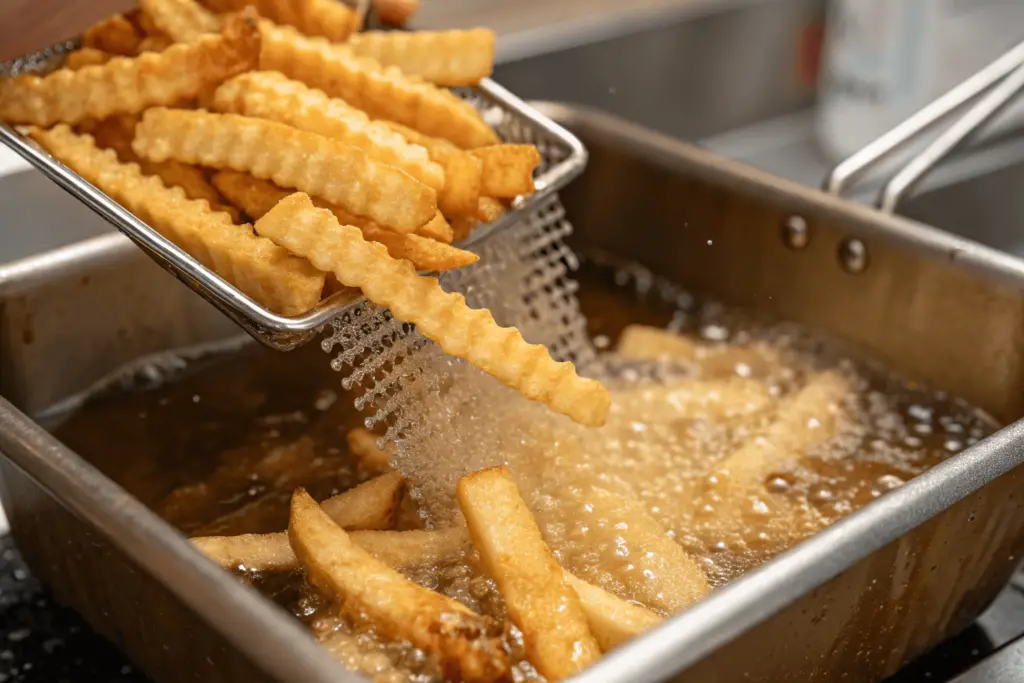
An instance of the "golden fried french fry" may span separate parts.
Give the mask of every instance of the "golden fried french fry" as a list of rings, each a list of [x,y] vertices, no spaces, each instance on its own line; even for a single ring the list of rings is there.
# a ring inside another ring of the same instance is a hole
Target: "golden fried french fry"
[[[216,171],[212,177],[212,182],[216,189],[230,202],[251,218],[257,220],[271,210],[279,201],[287,196],[291,192],[282,189],[270,181],[256,178],[248,173],[230,170]]]
[[[111,54],[95,48],[86,47],[73,51],[67,55],[64,65],[66,69],[75,70],[87,66],[104,64],[114,57]]]
[[[431,159],[440,165],[444,172],[445,184],[438,196],[438,205],[444,215],[452,218],[476,213],[481,191],[483,166],[481,161],[468,152],[460,149],[448,141],[427,135],[397,123],[381,120],[380,123],[399,134],[409,143],[425,148]]]
[[[371,531],[353,531],[349,535],[354,542],[377,559],[394,568],[405,568],[434,565],[449,561],[462,555],[469,547],[468,536],[463,528],[452,528],[443,530]]]
[[[416,234],[447,245],[453,241],[454,233],[453,228],[440,211],[432,219],[416,230]]]
[[[260,69],[276,70],[356,106],[375,118],[392,120],[433,136],[449,140],[462,147],[471,148],[498,143],[497,136],[472,105],[448,91],[416,78],[406,76],[395,68],[385,68],[374,60],[354,55],[346,46],[332,44],[323,39],[307,37],[292,29],[261,22],[263,44],[260,59]]]
[[[585,495],[588,536],[593,542],[605,544],[605,563],[619,562],[614,573],[635,595],[641,603],[669,614],[679,613],[707,595],[711,589],[700,567],[647,511],[641,502],[600,488],[590,488]]]
[[[405,25],[417,11],[419,6],[419,0],[374,0],[373,5],[380,20],[385,26],[400,27]]]
[[[324,274],[302,259],[266,239],[257,237],[246,227],[235,226],[228,214],[212,211],[205,202],[189,200],[180,188],[167,188],[158,178],[144,175],[135,164],[120,164],[113,151],[100,150],[89,136],[77,136],[67,126],[62,125],[46,131],[35,128],[30,135],[57,158],[209,268],[259,303],[276,312],[288,315],[304,312],[318,303],[324,283]]]
[[[403,170],[430,187],[439,190],[446,184],[442,167],[430,159],[425,148],[405,142],[404,138],[381,123],[372,122],[366,114],[341,100],[329,97],[321,91],[309,87],[300,81],[292,80],[279,73],[263,71],[243,74],[223,84],[217,89],[211,104],[215,110],[272,120],[328,137],[360,148],[372,158]]]
[[[259,35],[252,18],[232,17],[222,34],[205,36],[193,43],[176,45],[159,54],[146,53],[134,58],[117,57],[102,65],[88,66],[75,70],[61,69],[45,76],[26,75],[0,80],[0,119],[15,123],[27,123],[45,127],[59,122],[76,123],[89,118],[103,118],[118,113],[137,113],[150,106],[172,104],[196,97],[204,87],[251,68],[255,65],[259,49]]]
[[[136,32],[135,28],[127,18],[122,15],[116,14],[94,25],[85,31],[82,37],[82,48],[93,48],[110,54],[124,56],[134,56],[137,52],[142,37]]]
[[[396,473],[387,473],[325,500],[321,505],[334,522],[343,528],[351,530],[382,530],[392,527],[404,486],[403,478]],[[208,536],[196,544],[222,566],[235,567],[243,563],[249,570],[265,569],[271,571],[285,571],[295,568],[297,562],[289,547],[286,532],[266,534],[253,534],[234,537]]]
[[[644,421],[650,424],[699,419],[718,421],[760,413],[773,405],[774,400],[767,386],[756,380],[739,377],[729,377],[722,379],[693,379],[631,388],[616,392],[613,397],[612,413],[643,416]]]
[[[603,651],[606,652],[628,640],[640,635],[661,623],[662,619],[659,615],[639,605],[625,601],[602,589],[578,578],[568,572],[564,572],[565,581],[577,594],[591,630]]]
[[[561,567],[544,541],[541,532],[507,470],[499,466],[462,477],[457,484],[456,494],[459,506],[467,522],[470,536],[486,572],[495,581],[504,600],[510,619],[522,633],[528,661],[548,680],[560,680],[576,674],[598,659],[601,653],[576,593],[566,582]]]
[[[846,378],[836,372],[829,371],[812,375],[806,385],[780,407],[775,419],[765,432],[750,440],[714,466],[715,490],[725,499],[730,496],[743,496],[762,487],[770,476],[781,466],[804,457],[808,449],[833,437],[836,433],[845,414],[843,402],[851,393],[851,387]]]
[[[354,543],[388,566],[399,569],[433,565],[455,559],[468,548],[468,537],[462,528],[453,528],[439,531],[415,530],[402,531],[376,530],[351,531],[348,536]],[[233,570],[289,573],[299,568],[299,564],[285,532],[266,534],[245,534],[233,536],[217,536],[195,537],[190,540],[203,554],[223,568]]]
[[[481,191],[483,195],[498,198],[513,198],[520,195],[530,194],[534,191],[533,172],[540,162],[540,153],[534,145],[523,145],[501,144],[473,149],[472,154],[482,161],[483,166]]]
[[[292,572],[300,566],[285,532],[266,534],[246,534],[231,536],[203,536],[190,539],[197,549],[221,567],[231,570],[271,572]]]
[[[395,450],[392,443],[383,448],[378,447],[379,436],[367,429],[361,427],[350,430],[345,437],[350,453],[354,456],[362,468],[371,471],[386,472],[391,470],[390,459]]]
[[[144,53],[148,52],[155,53],[159,53],[164,51],[175,43],[171,39],[165,36],[148,36],[140,42],[139,52]]]
[[[756,343],[746,346],[707,344],[696,341],[678,333],[643,325],[629,325],[622,331],[617,348],[618,355],[628,359],[695,364],[699,369],[702,376],[713,377],[736,375],[743,377],[765,377],[785,366],[779,351],[761,343]]]
[[[616,349],[617,354],[623,358],[639,360],[674,360],[684,362],[692,361],[697,357],[699,348],[696,342],[682,335],[666,330],[644,325],[632,324],[625,327],[620,335]]]
[[[404,74],[417,76],[436,84],[444,86],[471,86],[490,76],[493,70],[495,47],[495,33],[488,29],[401,32],[397,31],[368,31],[354,35],[347,43],[356,55],[372,58],[384,65],[398,67]]]
[[[124,15],[131,22],[138,34],[144,37],[158,37],[163,38],[170,39],[156,27],[149,15],[143,12],[139,7]]]
[[[238,210],[223,203],[223,199],[206,178],[201,169],[171,160],[158,163],[140,159],[131,148],[134,132],[138,119],[135,115],[114,115],[98,122],[91,128],[91,133],[97,145],[103,148],[114,150],[123,163],[137,163],[144,174],[158,177],[169,187],[180,186],[189,199],[201,199],[207,201],[212,209],[230,214],[234,223],[241,223],[241,218]]]
[[[365,239],[383,244],[393,258],[409,260],[419,270],[430,272],[441,272],[464,267],[476,262],[479,258],[476,254],[414,234],[400,234],[381,227],[371,220],[356,216],[336,206],[316,199],[314,204],[333,213],[341,224],[354,226],[361,230]],[[218,172],[213,179],[214,186],[252,219],[258,220],[291,192],[280,188],[268,181],[255,178],[249,174],[229,170]]]
[[[461,215],[452,219],[451,224],[453,231],[453,243],[458,243],[466,239],[480,223],[478,219],[472,216]]]
[[[196,0],[140,0],[140,7],[142,12],[157,30],[175,42],[191,42],[208,33],[217,33],[222,29],[219,18],[199,4]]]
[[[246,7],[255,7],[259,14],[273,22],[287,25],[296,29],[303,34],[311,36],[320,36],[336,42],[345,41],[352,33],[361,29],[361,17],[352,9],[339,0],[204,0],[206,5],[215,11],[220,13],[240,10]]]
[[[420,276],[409,262],[392,258],[382,246],[366,242],[358,229],[341,225],[330,211],[315,208],[307,195],[296,193],[283,200],[256,223],[256,231],[295,253],[308,256],[324,270],[334,272],[343,285],[360,288],[371,301],[390,309],[397,319],[415,324],[422,335],[437,342],[446,353],[463,358],[530,399],[539,401],[584,425],[595,426],[605,423],[611,398],[606,390],[598,381],[578,377],[572,362],[555,362],[543,346],[528,344],[517,329],[499,327],[488,310],[468,308],[462,295],[444,292],[435,278]]]
[[[509,677],[508,656],[501,645],[497,625],[493,621],[470,610],[461,603],[417,585],[355,544],[301,488],[293,497],[288,533],[293,549],[304,567],[311,583],[333,597],[344,614],[352,619],[369,621],[382,638],[409,642],[436,658],[444,674],[451,679],[480,683],[489,683]]]
[[[106,149],[113,149],[121,161],[127,163],[138,162],[138,158],[131,149],[131,144],[134,134],[134,128],[138,120],[137,116],[129,115],[115,115],[96,122],[91,126],[89,131],[97,145]]]
[[[487,223],[492,223],[498,220],[506,211],[505,206],[498,200],[492,197],[485,196],[481,196],[479,200],[476,215],[478,219]]]
[[[392,527],[405,486],[402,476],[396,472],[390,472],[380,475],[349,490],[327,499],[321,504],[324,510],[337,524],[349,530],[387,529]]]
[[[228,114],[155,108],[146,112],[137,128],[133,148],[138,155],[153,161],[163,161],[170,158],[197,165],[248,172],[257,178],[270,179],[280,186],[293,187],[324,199],[356,214],[366,216],[384,226],[404,233],[413,232],[432,218],[437,212],[435,191],[401,171],[369,158],[361,149],[312,133],[271,121]]]

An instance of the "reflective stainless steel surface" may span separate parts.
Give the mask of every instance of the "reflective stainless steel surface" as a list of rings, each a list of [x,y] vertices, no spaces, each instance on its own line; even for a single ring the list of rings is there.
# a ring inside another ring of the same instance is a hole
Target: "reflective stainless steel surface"
[[[941,233],[775,178],[607,117],[551,105],[545,110],[580,135],[592,152],[589,172],[562,194],[581,243],[637,259],[697,291],[828,330],[908,375],[970,400],[1008,421],[1024,415],[1024,263]],[[214,680],[326,680],[338,667],[319,668],[323,658],[308,656],[310,640],[277,611],[267,614],[255,592],[231,588],[174,532],[26,417],[85,388],[128,360],[161,350],[233,335],[235,328],[117,234],[0,269],[0,393],[18,408],[0,403],[0,449],[6,456],[1,494],[19,544],[35,571],[159,681]],[[1024,515],[1020,515],[1024,454],[1024,424],[1018,422],[740,580],[596,666],[583,680],[632,683],[676,677],[682,681],[825,681],[846,670],[848,682],[875,681],[972,622],[1001,589],[1024,551]],[[861,241],[870,257],[863,272],[852,276],[840,267],[838,250],[850,237]],[[806,247],[795,252],[782,240],[784,225],[799,215],[809,231]],[[296,658],[310,668],[290,673],[276,663]],[[137,604],[159,604],[160,615],[138,612]]]

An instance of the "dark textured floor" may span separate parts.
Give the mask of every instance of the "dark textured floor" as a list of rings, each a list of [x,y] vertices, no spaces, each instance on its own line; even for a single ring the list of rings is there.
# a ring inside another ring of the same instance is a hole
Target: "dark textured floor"
[[[57,604],[28,570],[9,536],[0,537],[0,683],[145,683],[149,680],[134,668],[117,650],[93,632],[76,613]],[[945,683],[1007,644],[1024,634],[1024,578],[1007,590],[976,626],[891,679],[888,683]],[[968,683],[983,683],[982,679],[971,679]],[[1024,681],[1023,669],[1017,680]]]

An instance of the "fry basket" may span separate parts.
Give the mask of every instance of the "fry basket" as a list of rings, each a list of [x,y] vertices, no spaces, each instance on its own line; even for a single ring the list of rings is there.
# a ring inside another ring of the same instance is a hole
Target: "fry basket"
[[[241,292],[52,156],[14,127],[0,123],[0,141],[132,240],[155,261],[220,310],[261,343],[282,351],[291,350],[311,340],[325,324],[353,310],[366,300],[344,292],[333,294],[305,313],[293,316],[283,316],[270,311]],[[486,79],[474,88],[457,89],[457,93],[474,105],[505,142],[535,144],[542,157],[535,180],[536,191],[530,195],[517,198],[509,211],[494,223],[480,226],[461,246],[472,248],[528,216],[584,170],[588,155],[579,140],[565,129],[490,79]],[[0,65],[0,79],[24,73],[42,73],[61,67],[67,53],[80,43],[75,39],[40,52]]]

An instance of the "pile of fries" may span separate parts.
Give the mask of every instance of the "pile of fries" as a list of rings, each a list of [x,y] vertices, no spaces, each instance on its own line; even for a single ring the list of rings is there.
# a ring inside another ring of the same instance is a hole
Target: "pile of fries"
[[[405,642],[426,654],[448,680],[491,681],[521,677],[523,661],[547,680],[561,680],[577,674],[602,655],[700,601],[711,591],[712,577],[692,548],[683,546],[642,498],[611,487],[591,470],[597,460],[573,459],[573,447],[556,445],[554,436],[571,442],[568,433],[547,433],[539,423],[534,428],[551,447],[538,457],[554,459],[562,472],[556,492],[537,480],[551,473],[511,472],[508,466],[483,469],[460,477],[454,491],[459,514],[447,528],[396,530],[396,515],[402,500],[402,478],[391,468],[397,453],[363,427],[347,433],[348,450],[368,482],[318,504],[301,489],[293,493],[289,529],[277,533],[193,537],[192,542],[208,557],[225,569],[275,573],[302,571],[313,588],[333,604],[346,624],[368,629],[385,642]],[[762,532],[770,515],[751,505],[751,499],[771,499],[782,523],[797,525],[801,512],[767,493],[765,483],[841,432],[848,398],[856,391],[848,377],[835,370],[815,370],[782,398],[772,396],[758,376],[788,367],[775,348],[763,346],[714,346],[651,327],[632,325],[620,337],[616,352],[619,359],[699,364],[708,374],[657,383],[634,384],[615,391],[614,413],[628,424],[643,419],[650,428],[673,421],[726,423],[747,420],[761,425],[718,459],[707,463],[708,473],[674,504],[697,532],[710,514],[716,530],[728,530],[736,543]],[[446,562],[467,565],[493,582],[503,608],[478,611],[413,581],[420,568],[444,566]],[[569,499],[565,511],[553,517],[543,510],[559,496]],[[522,465],[537,462],[507,452],[504,461]],[[334,643],[336,631],[314,629],[321,641]],[[536,520],[518,487],[513,473],[536,506]],[[551,523],[577,526],[571,532],[551,532]],[[566,546],[567,537],[585,538],[575,550]],[[792,529],[791,543],[812,532]],[[512,430],[523,428],[509,415]]]
[[[514,198],[532,193],[540,154],[533,145],[504,144],[473,106],[446,88],[475,85],[493,71],[494,34],[487,30],[359,33],[360,15],[335,0],[153,0],[141,0],[137,11],[112,17],[84,33],[81,48],[68,55],[65,67],[44,76],[24,75],[0,81],[0,120],[21,126],[39,145],[254,301],[279,314],[299,315],[340,289],[356,289],[454,354],[584,425],[602,425],[610,403],[606,390],[594,381],[580,378],[571,364],[555,362],[545,348],[527,344],[517,330],[499,327],[487,310],[471,310],[460,295],[444,293],[435,278],[419,274],[468,267],[479,257],[457,246],[478,224],[499,219]]]
[[[340,616],[355,628],[366,628],[384,642],[407,642],[427,655],[447,680],[477,682],[511,680],[512,668],[522,664],[510,652],[508,625],[518,628],[525,661],[548,680],[561,680],[579,672],[609,650],[661,623],[662,616],[646,608],[626,601],[563,570],[546,544],[507,468],[494,468],[468,475],[459,482],[457,498],[468,526],[436,530],[392,530],[402,491],[402,477],[387,471],[355,488],[317,504],[302,488],[293,494],[288,531],[279,533],[197,537],[191,540],[205,555],[225,568],[266,573],[284,573],[302,569],[309,584],[335,604]],[[482,571],[496,582],[510,622],[506,625],[442,594],[415,583],[404,572],[415,567],[430,567],[472,555]],[[354,454],[366,467],[387,469],[387,454],[376,449],[376,438],[364,430],[354,430],[349,439]],[[702,597],[709,588],[704,584],[691,601]],[[327,630],[318,636],[326,641],[335,635]]]

